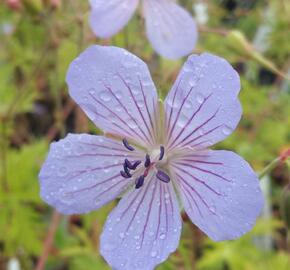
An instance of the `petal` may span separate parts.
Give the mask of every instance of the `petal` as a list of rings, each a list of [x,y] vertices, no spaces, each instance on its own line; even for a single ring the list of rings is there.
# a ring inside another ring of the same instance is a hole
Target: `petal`
[[[184,206],[186,212],[194,223],[212,239],[216,241],[235,239],[249,231],[254,224],[263,206],[263,197],[259,185],[259,181],[256,175],[247,162],[235,153],[228,151],[203,151],[185,155],[172,163],[172,170],[174,171],[178,186]]]
[[[205,148],[218,142],[229,136],[236,127],[241,117],[242,110],[237,96],[240,89],[240,80],[238,74],[227,61],[219,57],[205,53],[201,55],[191,55],[183,67],[172,89],[165,100],[165,105],[168,133],[168,148],[179,147]]]
[[[154,138],[154,130],[155,120],[153,114],[157,107],[157,93],[146,64],[141,60],[132,54],[123,49],[115,47],[91,46],[86,50],[76,59],[71,64],[67,74],[67,81],[69,88],[70,95],[82,108],[96,125],[101,128],[106,132],[115,134],[132,139],[138,142],[142,145],[153,144]]]
[[[137,151],[131,152],[127,150],[120,142],[103,137],[84,134],[77,135],[69,134],[66,138],[51,144],[50,150],[47,159],[43,165],[39,175],[41,192],[41,197],[50,205],[54,207],[62,213],[67,214],[85,213],[101,207],[108,202],[114,199],[126,189],[132,180],[124,179],[120,174],[125,157],[134,160],[139,159],[141,153]]]
[[[101,236],[101,253],[113,269],[118,269],[129,270],[133,269],[144,270],[152,270],[158,264],[166,260],[170,253],[174,251],[178,246],[181,230],[181,220],[177,200],[171,183],[164,183],[154,178],[150,180],[146,179],[146,183],[138,190],[128,193],[119,203],[109,216],[106,222],[104,230]]]
[[[189,13],[171,0],[144,0],[144,12],[146,24],[147,35],[154,49],[161,55],[166,58],[173,59],[177,59],[189,54],[195,46],[197,38],[197,28],[193,19]]]
[[[132,16],[137,7],[139,0],[90,0],[90,2],[92,9],[90,16],[89,22],[94,33],[99,37],[104,38],[108,38],[112,36],[121,30],[128,22]]]

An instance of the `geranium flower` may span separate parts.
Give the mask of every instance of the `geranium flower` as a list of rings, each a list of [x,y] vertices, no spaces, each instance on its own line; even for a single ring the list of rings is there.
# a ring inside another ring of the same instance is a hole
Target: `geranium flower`
[[[251,229],[263,205],[263,200],[257,176],[246,161],[233,152],[207,149],[211,146],[229,136],[238,124],[241,116],[241,107],[237,97],[240,87],[239,75],[226,60],[210,54],[193,55],[188,58],[175,83],[164,102],[158,101],[157,93],[145,62],[123,49],[112,47],[92,46],[87,49],[71,64],[67,74],[67,81],[71,97],[75,100],[98,127],[104,130],[105,136],[99,136],[84,134],[70,134],[64,139],[52,144],[47,158],[40,172],[41,197],[63,214],[80,214],[95,210],[118,197],[122,197],[118,204],[108,217],[101,238],[101,253],[113,269],[152,269],[167,258],[178,246],[181,230],[181,219],[178,197],[191,221],[215,241],[234,239],[242,235]]]
[[[146,26],[146,32],[153,48],[163,57],[171,59],[177,59],[189,54],[195,46],[197,38],[197,27],[191,15],[184,9],[178,5],[172,0],[142,0],[143,10]],[[92,9],[89,21],[93,31],[98,37],[105,38],[109,38],[121,30],[128,22],[132,16],[141,0],[89,0]]]

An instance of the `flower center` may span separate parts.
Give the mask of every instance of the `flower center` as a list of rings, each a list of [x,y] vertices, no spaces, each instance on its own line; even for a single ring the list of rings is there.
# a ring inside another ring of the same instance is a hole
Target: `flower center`
[[[143,186],[146,178],[151,172],[156,174],[157,179],[166,183],[170,182],[170,178],[168,174],[164,170],[160,169],[167,159],[164,146],[160,145],[160,148],[151,150],[151,152],[146,154],[143,162],[140,160],[130,161],[126,158],[123,164],[123,169],[120,173],[122,177],[130,179],[134,177],[135,179],[135,188],[138,189]],[[132,147],[126,139],[123,139],[123,143],[124,147],[130,151],[135,151],[134,147]]]

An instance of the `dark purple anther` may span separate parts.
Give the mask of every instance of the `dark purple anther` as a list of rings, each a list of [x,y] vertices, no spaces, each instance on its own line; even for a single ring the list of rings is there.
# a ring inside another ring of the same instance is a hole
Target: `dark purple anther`
[[[135,188],[138,189],[143,186],[145,178],[143,175],[139,177],[135,180]]]
[[[124,146],[129,150],[132,151],[136,150],[131,146],[130,146],[128,141],[126,141],[128,140],[124,138],[122,141]]]
[[[146,154],[145,161],[144,165],[146,168],[150,166],[151,163],[149,154]]]
[[[132,175],[130,173],[129,175],[125,172],[124,171],[120,171],[121,176],[125,178],[131,178]]]
[[[136,161],[132,164],[132,168],[130,169],[134,170],[141,164],[141,160],[137,160],[139,161]]]
[[[165,150],[164,146],[160,146],[160,153],[159,160],[162,160],[164,156]]]
[[[130,169],[132,169],[132,163],[127,159],[125,159],[125,163],[124,164]]]
[[[126,164],[126,161],[123,165],[124,171],[127,175],[131,177],[132,175],[131,176],[130,171]]]
[[[170,178],[164,171],[158,170],[157,174],[156,175],[157,178],[162,181],[166,183],[169,183],[170,182]]]

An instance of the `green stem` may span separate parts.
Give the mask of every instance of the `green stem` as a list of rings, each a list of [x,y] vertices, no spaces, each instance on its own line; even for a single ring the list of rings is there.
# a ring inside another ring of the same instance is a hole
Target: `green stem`
[[[265,167],[259,174],[259,178],[261,179],[266,175],[281,162],[281,157],[278,157],[276,158]]]
[[[1,185],[4,192],[7,192],[9,189],[7,175],[7,124],[6,120],[8,119],[3,119],[1,130]]]

